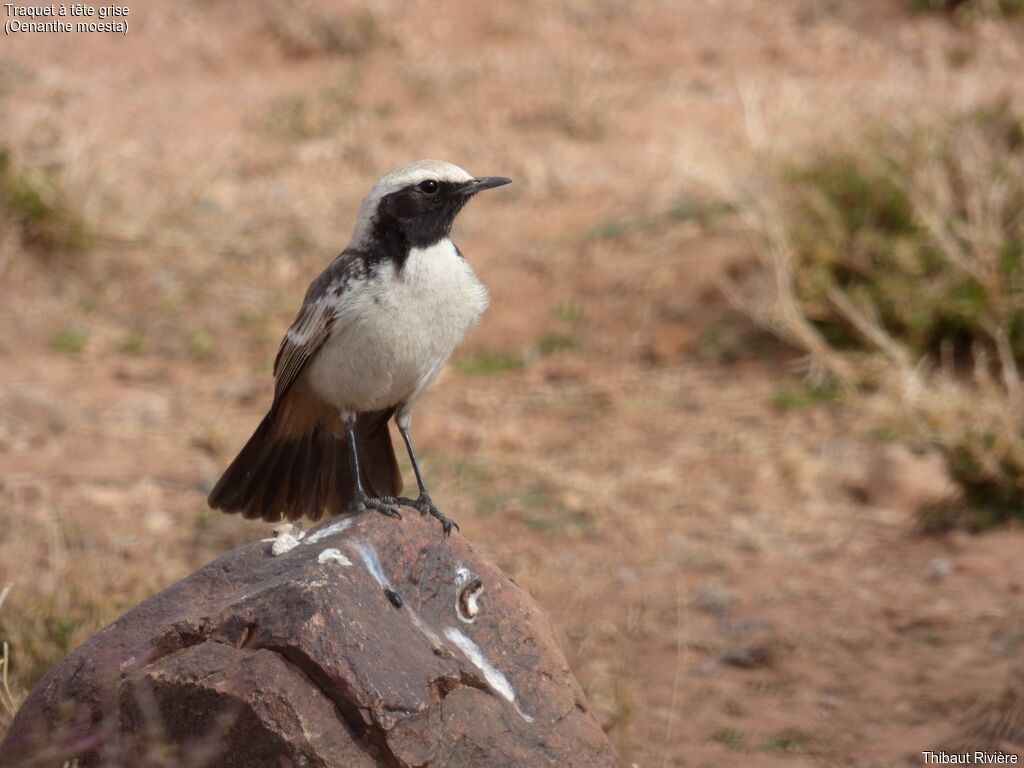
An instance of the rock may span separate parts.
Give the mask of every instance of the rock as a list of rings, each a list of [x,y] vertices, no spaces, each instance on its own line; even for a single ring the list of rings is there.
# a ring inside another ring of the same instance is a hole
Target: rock
[[[732,666],[745,669],[751,669],[774,666],[778,655],[778,645],[774,643],[757,643],[748,645],[732,647],[724,651],[718,660],[722,663]]]
[[[756,617],[721,622],[720,629],[729,641],[729,646],[715,659],[720,663],[739,668],[746,669],[768,668],[776,666],[784,655],[792,649],[792,643],[777,632],[772,622]]]
[[[402,521],[368,513],[320,525],[277,556],[270,554],[275,540],[250,543],[234,550],[138,606],[75,650],[40,682],[25,701],[0,747],[0,766],[59,765],[77,759],[78,768],[105,765],[186,765],[203,756],[206,765],[349,768],[376,766],[510,766],[614,766],[618,762],[534,602],[516,583],[485,559],[457,533],[446,541],[434,521],[407,510]]]

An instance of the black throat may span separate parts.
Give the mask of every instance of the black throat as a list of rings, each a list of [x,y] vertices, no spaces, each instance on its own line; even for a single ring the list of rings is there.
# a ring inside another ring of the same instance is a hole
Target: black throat
[[[382,198],[373,221],[372,233],[373,245],[368,255],[371,263],[391,261],[399,271],[403,268],[412,248],[425,249],[449,237],[455,218],[469,198],[459,193],[459,185],[443,182],[437,194],[427,198],[413,187],[397,191]]]
[[[373,222],[372,237],[372,244],[367,253],[367,257],[371,267],[379,263],[392,262],[397,270],[401,270],[404,266],[412,246],[408,238],[397,221],[389,215],[382,215],[378,213]]]

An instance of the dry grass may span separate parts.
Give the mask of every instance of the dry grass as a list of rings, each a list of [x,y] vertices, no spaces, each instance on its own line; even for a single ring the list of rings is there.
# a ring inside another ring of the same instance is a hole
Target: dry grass
[[[984,696],[972,703],[962,719],[962,724],[966,739],[971,743],[989,748],[1024,743],[1024,667],[1012,670],[1004,687],[996,693]]]
[[[959,18],[974,19],[980,17],[990,17],[1011,16],[1024,11],[1024,4],[1019,0],[908,0],[909,7],[916,11],[942,11],[951,13]]]
[[[0,277],[11,252],[13,239],[31,254],[48,260],[65,259],[86,249],[90,245],[91,237],[81,217],[72,211],[55,175],[38,168],[33,172],[18,166],[7,149],[0,149]]]
[[[379,21],[369,8],[345,12],[322,12],[294,0],[282,0],[275,4],[269,23],[269,31],[289,56],[301,58],[324,55],[360,56],[365,54],[384,40]]]
[[[831,375],[849,389],[869,390],[868,400],[880,425],[916,446],[940,451],[962,497],[921,510],[926,529],[940,529],[962,519],[973,529],[1024,515],[1024,402],[1019,370],[1024,346],[1024,123],[1005,103],[993,108],[940,118],[901,132],[890,125],[863,141],[784,172],[769,200],[747,208],[744,217],[759,243],[771,286],[758,288],[757,317],[774,332],[808,353],[812,374]],[[737,286],[727,288],[737,298]]]
[[[0,732],[5,731],[17,710],[18,702],[11,690],[9,677],[10,647],[7,640],[3,639],[0,643]],[[11,589],[9,584],[0,589],[0,610],[4,609],[3,605]]]

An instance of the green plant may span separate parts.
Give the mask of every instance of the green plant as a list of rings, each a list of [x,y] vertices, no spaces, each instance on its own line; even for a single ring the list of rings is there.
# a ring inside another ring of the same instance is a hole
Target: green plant
[[[579,342],[575,336],[566,334],[549,331],[543,334],[538,341],[537,346],[537,350],[541,355],[546,356],[560,352],[574,349],[578,346]]]
[[[589,234],[589,238],[596,240],[622,240],[631,232],[634,227],[632,223],[621,219],[614,219],[602,223],[594,227]]]
[[[583,307],[579,303],[573,302],[563,302],[556,306],[552,314],[551,327],[542,334],[537,341],[535,348],[536,352],[543,357],[579,348],[583,342],[584,324],[585,316]]]
[[[806,383],[799,387],[779,389],[772,397],[772,401],[775,406],[783,410],[790,410],[804,408],[827,402],[833,402],[839,399],[841,391],[832,380],[820,384]]]
[[[187,340],[189,349],[192,355],[198,359],[209,359],[213,357],[215,352],[216,346],[213,335],[207,330],[203,328],[194,328],[188,333]]]
[[[456,370],[465,375],[491,375],[509,372],[523,368],[525,364],[522,355],[517,355],[501,352],[479,350],[461,355],[455,362]]]
[[[80,588],[62,588],[64,595],[55,592],[30,595],[21,599],[17,613],[12,611],[0,618],[0,647],[7,646],[6,670],[9,680],[22,690],[28,690],[58,661],[112,617],[114,609],[104,596],[84,593]]]
[[[1007,104],[1001,104],[898,131],[889,126],[846,148],[823,153],[779,173],[774,194],[748,206],[742,215],[759,239],[772,291],[752,313],[776,334],[808,352],[812,365],[830,374],[841,388],[861,392],[879,428],[917,446],[940,451],[959,496],[919,511],[923,529],[933,530],[955,524],[977,529],[1024,516],[1024,390],[1019,372],[1024,356],[1024,121]]]
[[[873,137],[860,146],[824,154],[786,172],[788,226],[792,240],[794,289],[803,311],[824,338],[835,347],[867,347],[871,344],[835,297],[839,294],[860,308],[868,307],[884,332],[901,340],[915,356],[936,360],[945,346],[953,354],[970,354],[977,344],[993,351],[1002,331],[1017,361],[1024,360],[1024,298],[1019,289],[1024,271],[1024,128],[1021,119],[1005,107],[959,116],[940,128],[917,128],[894,142],[891,138]]]
[[[65,329],[56,333],[52,338],[49,345],[55,350],[68,354],[79,354],[84,351],[88,340],[88,335],[85,331],[77,329]]]
[[[118,350],[127,354],[137,355],[143,353],[147,348],[149,341],[146,335],[140,330],[132,330],[125,335],[118,345]]]
[[[919,12],[954,12],[960,15],[976,15],[981,14],[1010,16],[1024,11],[1024,0],[907,0],[910,9]]]
[[[50,256],[61,253],[73,253],[81,251],[89,246],[91,238],[82,219],[72,212],[62,200],[53,175],[40,174],[30,175],[16,166],[8,150],[0,149],[0,219],[6,219],[14,225],[23,244],[34,251]]]
[[[764,751],[784,751],[789,752],[806,750],[809,742],[809,737],[804,733],[796,729],[785,729],[774,736],[764,740],[760,745],[760,749]]]
[[[885,386],[892,394],[883,403],[882,418],[904,436],[919,444],[930,445],[940,452],[958,492],[955,496],[924,505],[917,512],[919,524],[924,532],[939,532],[956,526],[978,532],[1014,520],[1024,520],[1024,401],[1019,380],[1006,385],[1008,380],[979,369],[970,381],[941,370],[923,379],[905,371],[901,381]]]
[[[733,751],[740,752],[747,751],[746,739],[742,731],[731,727],[725,727],[718,730],[713,736],[713,740],[723,745]]]

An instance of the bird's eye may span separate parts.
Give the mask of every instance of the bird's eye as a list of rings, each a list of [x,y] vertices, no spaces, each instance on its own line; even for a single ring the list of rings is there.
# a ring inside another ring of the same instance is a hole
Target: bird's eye
[[[439,186],[437,182],[429,179],[422,182],[418,185],[420,190],[428,194],[432,194],[436,192]]]

